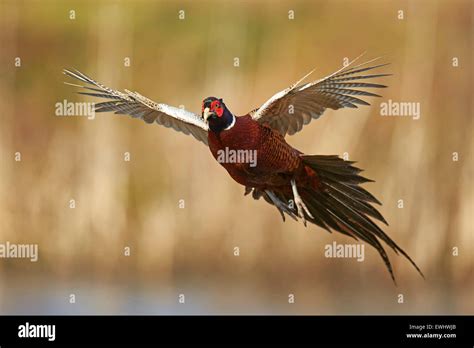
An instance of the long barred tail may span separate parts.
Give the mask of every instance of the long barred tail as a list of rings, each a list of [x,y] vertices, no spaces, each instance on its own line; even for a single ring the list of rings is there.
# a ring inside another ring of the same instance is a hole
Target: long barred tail
[[[353,162],[342,159],[337,156],[310,155],[302,157],[305,164],[315,170],[319,177],[321,184],[321,190],[310,190],[302,188],[298,188],[300,195],[313,216],[313,218],[307,216],[307,220],[329,231],[334,230],[354,238],[362,240],[371,245],[379,252],[394,282],[395,278],[390,261],[386,252],[379,240],[383,241],[398,254],[399,253],[406,257],[419,273],[424,277],[423,273],[411,258],[379,227],[370,218],[374,218],[388,225],[383,216],[371,204],[381,204],[376,198],[359,185],[363,183],[373,181],[358,175],[362,170],[353,166]]]

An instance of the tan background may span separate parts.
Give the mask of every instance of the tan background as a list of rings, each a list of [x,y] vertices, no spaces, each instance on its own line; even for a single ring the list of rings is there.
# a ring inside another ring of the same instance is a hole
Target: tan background
[[[0,259],[0,313],[284,313],[321,314],[364,313],[474,313],[473,240],[473,5],[472,1],[289,1],[223,2],[13,1],[0,0],[0,116],[0,243],[39,243],[40,259],[36,264],[26,260]],[[383,99],[369,99],[373,106],[327,113],[288,141],[298,149],[313,154],[349,154],[375,183],[365,186],[384,203],[381,210],[391,225],[386,230],[415,260],[427,276],[424,282],[406,260],[390,252],[399,285],[395,288],[378,254],[367,246],[365,262],[324,258],[325,244],[351,242],[343,236],[329,234],[316,227],[281,220],[274,207],[243,196],[243,189],[216,163],[202,143],[168,129],[125,117],[99,113],[93,121],[78,117],[55,117],[56,102],[92,100],[73,94],[74,89],[63,84],[62,68],[74,67],[115,88],[136,90],[152,99],[198,112],[202,98],[212,95],[222,97],[235,114],[245,114],[313,68],[318,79],[341,67],[343,57],[355,57],[365,50],[368,58],[385,54],[392,77],[379,80],[391,86],[382,91]],[[379,116],[379,103],[386,100],[421,102],[421,119]],[[178,293],[186,294],[186,305],[177,304]],[[295,294],[297,303],[290,305],[287,301],[289,292]],[[76,294],[76,305],[67,304],[70,293]],[[125,246],[131,246],[132,256],[122,256]],[[14,57],[21,57],[21,68],[14,68]],[[131,152],[131,162],[122,161],[125,151]],[[185,10],[186,20],[178,20],[178,10]],[[69,199],[76,199],[77,209],[69,209]],[[405,304],[397,304],[397,294],[404,294]],[[17,150],[22,153],[22,162],[13,161]],[[240,68],[233,67],[233,57],[240,57]],[[452,57],[459,57],[459,68],[452,67]],[[76,10],[76,20],[69,20],[69,10]],[[288,10],[295,10],[295,20],[288,20]],[[124,57],[131,57],[131,67],[124,67]],[[233,256],[233,247],[240,246],[240,257]],[[185,199],[185,209],[178,209],[178,200]],[[404,209],[397,209],[397,200],[404,199]],[[452,247],[459,247],[459,257],[452,256]],[[405,20],[397,19],[399,9],[404,11]],[[452,162],[453,152],[459,152],[459,161]]]

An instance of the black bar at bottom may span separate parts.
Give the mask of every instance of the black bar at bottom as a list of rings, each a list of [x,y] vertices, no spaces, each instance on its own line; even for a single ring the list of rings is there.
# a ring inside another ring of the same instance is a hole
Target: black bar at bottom
[[[474,321],[472,316],[2,316],[0,320],[0,347],[5,348],[15,345],[30,345],[37,346],[65,344],[117,344],[135,346],[139,344],[176,344],[183,343],[198,344],[254,343],[263,344],[326,344],[330,345],[379,344],[425,346],[433,346],[437,345],[474,347]]]

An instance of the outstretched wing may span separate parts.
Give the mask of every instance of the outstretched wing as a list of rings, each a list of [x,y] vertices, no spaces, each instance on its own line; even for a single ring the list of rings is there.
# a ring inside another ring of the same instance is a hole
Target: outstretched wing
[[[80,94],[109,99],[107,101],[95,104],[95,112],[113,112],[116,114],[123,114],[142,119],[147,123],[151,123],[155,122],[166,127],[172,128],[187,135],[191,134],[195,138],[207,145],[208,124],[202,118],[195,114],[182,109],[167,105],[168,104],[157,103],[137,93],[126,90],[123,92],[111,89],[95,81],[84,74],[76,70],[73,71],[64,69],[64,73],[68,76],[72,77],[94,87],[70,84],[87,90],[86,92],[77,92]]]
[[[320,80],[300,85],[300,84],[312,71],[290,87],[274,95],[257,110],[251,113],[253,119],[278,131],[284,136],[287,134],[292,135],[301,130],[303,126],[310,123],[312,119],[318,119],[327,108],[336,109],[346,107],[355,108],[359,105],[370,105],[367,102],[354,96],[380,96],[370,92],[359,90],[359,88],[385,88],[385,85],[357,81],[360,80],[388,76],[392,74],[364,74],[368,71],[388,64],[366,66],[379,58],[351,67],[358,57],[347,66]]]

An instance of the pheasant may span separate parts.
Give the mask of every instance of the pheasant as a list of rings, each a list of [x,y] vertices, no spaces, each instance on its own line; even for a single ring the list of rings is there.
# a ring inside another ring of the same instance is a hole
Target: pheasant
[[[232,113],[222,99],[214,97],[204,98],[200,115],[162,103],[157,103],[136,92],[126,90],[122,92],[108,88],[77,70],[64,70],[65,74],[80,81],[86,85],[72,85],[83,89],[79,94],[108,99],[95,105],[95,112],[112,112],[142,119],[148,123],[157,123],[193,137],[208,146],[213,156],[227,171],[234,180],[245,187],[245,195],[251,194],[254,199],[262,198],[277,209],[284,221],[286,215],[296,220],[301,220],[305,226],[309,222],[330,232],[334,230],[350,237],[367,243],[378,251],[394,283],[395,278],[391,263],[381,241],[397,253],[402,254],[423,277],[422,272],[410,256],[391,239],[373,220],[389,225],[373,204],[382,204],[360,184],[373,181],[360,175],[361,169],[354,166],[355,162],[342,159],[336,155],[306,155],[286,143],[285,136],[295,134],[312,121],[319,118],[326,109],[356,108],[360,105],[371,105],[358,97],[381,97],[364,89],[383,88],[387,86],[366,81],[370,79],[385,77],[391,74],[368,72],[388,64],[373,64],[377,58],[355,66],[356,57],[352,62],[326,77],[312,82],[302,83],[312,72],[308,74],[289,87],[275,94],[260,107],[243,116],[237,116]],[[234,156],[221,156],[225,152]],[[253,153],[254,162],[248,160]]]

